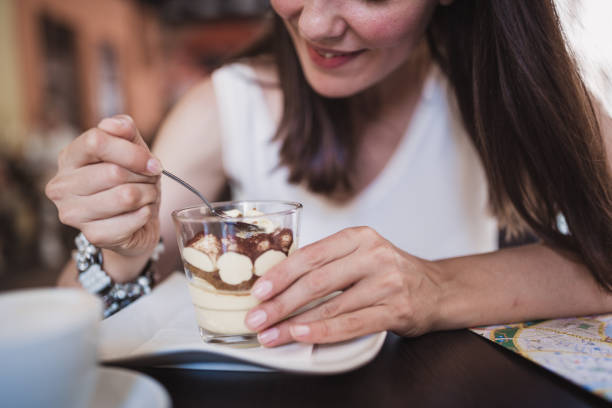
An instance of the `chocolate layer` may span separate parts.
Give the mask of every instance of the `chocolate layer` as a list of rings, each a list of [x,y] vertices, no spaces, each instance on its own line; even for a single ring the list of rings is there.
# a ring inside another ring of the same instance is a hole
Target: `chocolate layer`
[[[209,272],[203,271],[192,265],[186,262],[184,262],[185,267],[191,272],[191,274],[210,283],[214,288],[218,290],[233,291],[249,291],[259,277],[253,274],[252,278],[237,285],[231,285],[226,283],[220,278],[219,271]]]
[[[271,249],[282,251],[286,256],[293,241],[292,233],[290,229],[282,229],[271,233],[260,233],[244,238],[237,236],[226,236],[221,239],[221,253],[231,251],[246,255],[253,262],[263,253]]]
[[[259,233],[251,235],[246,238],[234,235],[227,235],[220,237],[215,237],[221,244],[220,253],[231,251],[240,253],[249,257],[253,262],[263,253],[270,249],[278,250],[288,255],[288,252],[293,242],[293,235],[291,229],[286,228],[284,229],[279,229],[271,233]],[[187,242],[186,246],[195,247],[195,244],[203,238],[205,234],[200,232]]]
[[[221,238],[213,234],[207,234],[212,238],[217,240],[220,244],[219,255],[230,251],[245,255],[250,258],[253,263],[260,255],[269,250],[282,251],[286,256],[293,242],[293,235],[291,229],[286,228],[284,229],[279,229],[271,233],[258,233],[243,237],[229,234],[223,235]],[[192,274],[207,281],[218,290],[240,291],[249,290],[258,278],[254,273],[252,278],[237,285],[232,285],[225,282],[221,279],[218,270],[211,272],[207,272],[199,269],[185,261],[185,267],[190,270]],[[201,239],[205,237],[205,233],[200,232],[193,237],[186,245],[199,250],[196,245]]]

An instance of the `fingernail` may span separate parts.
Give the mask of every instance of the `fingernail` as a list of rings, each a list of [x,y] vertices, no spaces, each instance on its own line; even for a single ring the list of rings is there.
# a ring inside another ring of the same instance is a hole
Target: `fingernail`
[[[125,124],[120,118],[112,117],[110,118],[105,118],[99,123],[98,127],[103,128],[107,128],[106,130],[112,132],[113,130],[112,128],[121,127],[125,126]],[[108,125],[109,127],[110,125],[111,129],[108,129]]]
[[[271,292],[272,288],[272,284],[270,281],[266,280],[259,280],[255,285],[251,291],[252,295],[259,299],[262,299]]]
[[[278,328],[271,328],[259,334],[258,337],[259,342],[263,344],[267,344],[270,343],[275,340],[279,337],[280,332]]]
[[[293,325],[295,326],[290,326],[290,332],[293,337],[302,337],[307,335],[311,332],[309,326],[305,325]]]
[[[129,120],[123,117],[114,117],[113,120],[117,122],[120,126],[127,127],[131,126]]]
[[[160,173],[162,169],[161,163],[156,159],[154,158],[150,158],[152,159],[149,159],[146,165],[147,170],[151,173],[155,175],[156,175]]]
[[[265,311],[261,310],[258,310],[254,312],[247,318],[246,323],[247,326],[252,329],[255,329],[260,326],[266,321],[267,317],[267,315]]]

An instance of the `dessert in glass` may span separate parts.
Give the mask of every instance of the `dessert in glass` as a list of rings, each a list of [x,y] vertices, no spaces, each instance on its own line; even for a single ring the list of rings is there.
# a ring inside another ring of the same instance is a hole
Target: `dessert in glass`
[[[215,212],[221,212],[223,216],[212,214],[207,206],[199,206],[173,211],[172,216],[175,224],[180,251],[201,336],[205,342],[227,344],[253,344],[257,342],[256,333],[251,332],[244,323],[247,312],[259,303],[249,292],[256,281],[272,267],[290,255],[298,247],[299,229],[299,217],[302,207],[299,203],[279,201],[235,201],[214,203]]]

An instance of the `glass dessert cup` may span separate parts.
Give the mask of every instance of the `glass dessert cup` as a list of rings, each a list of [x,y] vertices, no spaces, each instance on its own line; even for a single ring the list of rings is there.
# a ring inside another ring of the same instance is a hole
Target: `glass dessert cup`
[[[256,334],[248,329],[244,322],[246,313],[259,303],[250,293],[252,287],[259,277],[273,266],[287,257],[298,247],[300,213],[302,207],[299,203],[279,201],[236,201],[213,203],[216,212],[222,211],[225,216],[213,215],[205,205],[173,211],[172,215],[176,230],[178,243],[201,336],[204,342],[237,345],[257,344]]]

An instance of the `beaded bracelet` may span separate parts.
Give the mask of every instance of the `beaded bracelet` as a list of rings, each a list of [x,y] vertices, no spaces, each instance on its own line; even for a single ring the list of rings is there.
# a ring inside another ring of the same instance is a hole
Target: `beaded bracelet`
[[[78,279],[82,286],[89,292],[101,296],[104,307],[104,318],[111,316],[144,295],[150,293],[154,283],[153,277],[155,270],[155,263],[164,249],[161,239],[155,248],[150,258],[140,274],[135,280],[124,283],[115,283],[103,269],[103,257],[100,249],[89,242],[81,231],[75,239],[76,249],[73,256],[75,260],[79,274]]]

